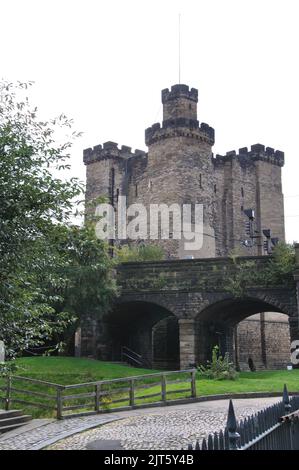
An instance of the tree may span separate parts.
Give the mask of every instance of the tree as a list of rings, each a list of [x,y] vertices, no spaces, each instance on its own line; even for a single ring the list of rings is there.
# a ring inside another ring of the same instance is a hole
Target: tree
[[[110,269],[104,244],[91,236],[91,227],[79,228],[71,225],[75,200],[82,194],[83,186],[77,179],[67,177],[69,151],[73,141],[79,134],[72,130],[72,122],[63,115],[48,121],[42,121],[38,118],[37,109],[31,107],[27,95],[31,83],[16,83],[0,82],[0,89],[0,302],[0,338],[5,341],[7,355],[12,357],[24,350],[43,345],[59,335],[74,321],[74,314],[83,311],[83,303],[89,296],[103,306],[109,296],[105,290],[111,279],[105,269]],[[102,290],[96,288],[96,297],[92,294],[92,281],[88,288],[87,277],[94,274],[93,283],[99,272],[102,268],[102,279],[106,278],[107,282],[102,284]],[[86,270],[88,262],[92,262],[91,266]]]
[[[94,223],[86,221],[84,227],[72,226],[61,226],[58,231],[54,234],[55,238],[52,242],[52,246],[55,246],[59,257],[64,258],[64,262],[56,271],[55,276],[59,275],[62,280],[53,290],[53,299],[57,299],[55,306],[56,311],[66,311],[75,316],[77,321],[69,328],[68,336],[75,330],[79,322],[87,316],[91,315],[96,318],[99,318],[109,311],[111,305],[118,292],[114,272],[115,261],[109,254],[109,247],[108,243],[97,238],[95,232]]]

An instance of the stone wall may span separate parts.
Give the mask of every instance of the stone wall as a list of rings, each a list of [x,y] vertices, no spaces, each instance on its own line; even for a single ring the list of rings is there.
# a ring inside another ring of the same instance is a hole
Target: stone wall
[[[224,156],[217,155],[214,161],[216,180],[216,190],[217,204],[216,217],[218,229],[216,230],[217,240],[217,256],[228,255],[231,250],[236,249],[243,255],[262,255],[267,254],[264,250],[263,243],[265,239],[262,232],[265,229],[271,229],[271,238],[278,238],[283,242],[285,238],[283,198],[281,180],[281,168],[284,163],[284,153],[258,144],[252,146],[250,151],[246,148],[240,149],[238,154],[234,151],[229,152]],[[249,218],[243,212],[247,209],[253,209],[255,213],[254,230],[254,246],[244,246],[244,240],[250,240],[250,235],[246,234],[245,225]]]
[[[251,358],[256,369],[284,369],[290,361],[290,334],[288,317],[284,314],[266,312],[262,318],[260,314],[254,315],[239,323],[235,329],[236,339],[236,361],[241,370],[249,370],[248,359]]]

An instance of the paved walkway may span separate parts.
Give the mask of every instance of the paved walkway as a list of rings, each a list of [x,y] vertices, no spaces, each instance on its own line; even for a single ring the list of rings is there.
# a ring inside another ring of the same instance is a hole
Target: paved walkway
[[[124,449],[179,449],[197,438],[201,438],[210,432],[218,431],[225,423],[228,406],[228,400],[217,400],[181,405],[125,411],[85,417],[68,419],[60,421],[52,420],[34,420],[20,429],[13,431],[0,437],[0,450],[39,450],[47,447],[51,449],[86,449],[86,444],[97,439],[120,439]],[[240,419],[281,400],[281,398],[255,398],[253,399],[235,399],[234,402],[237,418]]]

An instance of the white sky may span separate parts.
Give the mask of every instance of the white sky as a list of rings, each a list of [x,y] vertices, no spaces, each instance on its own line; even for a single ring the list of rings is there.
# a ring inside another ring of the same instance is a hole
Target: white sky
[[[287,240],[299,240],[299,157],[298,153],[299,67],[299,0],[89,0],[0,0],[0,77],[12,80],[32,80],[36,81],[34,102],[47,117],[63,112],[74,118],[77,130],[83,131],[84,135],[73,149],[72,157],[73,173],[83,179],[85,170],[82,161],[82,149],[110,140],[136,148],[145,149],[144,129],[162,119],[160,95],[161,90],[178,82],[178,14],[181,13],[182,58],[181,65],[181,82],[199,89],[199,120],[209,123],[216,130],[216,142],[213,151],[219,153],[258,143],[284,151],[286,155],[286,164],[283,171]]]

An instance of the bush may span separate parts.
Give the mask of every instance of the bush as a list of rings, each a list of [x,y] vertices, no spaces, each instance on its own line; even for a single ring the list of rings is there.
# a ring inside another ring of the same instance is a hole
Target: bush
[[[229,359],[229,354],[226,352],[223,358],[219,353],[219,348],[216,344],[212,351],[212,361],[208,361],[206,366],[201,366],[203,365],[198,366],[198,370],[200,374],[204,377],[209,379],[224,380],[235,380],[238,378],[238,374],[235,369],[234,365]]]
[[[134,245],[128,246],[130,245],[123,245],[117,252],[117,258],[120,263],[125,262],[133,262],[138,261],[136,262],[149,261],[159,261],[164,259],[164,254],[163,250],[160,246],[156,245],[142,245],[138,246]]]

